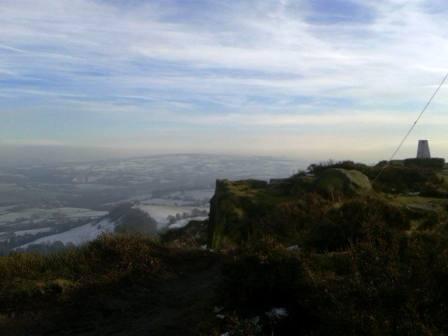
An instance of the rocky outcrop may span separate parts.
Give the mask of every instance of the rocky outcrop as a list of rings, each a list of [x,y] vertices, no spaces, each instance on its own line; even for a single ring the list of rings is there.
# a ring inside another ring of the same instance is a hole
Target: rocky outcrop
[[[259,191],[265,190],[268,186],[267,182],[256,180],[235,181],[221,180],[217,180],[216,184],[215,193],[211,200],[208,231],[208,246],[211,248],[220,248],[223,246],[230,246],[240,239],[241,232],[240,228],[244,225],[245,219],[247,215],[246,208],[255,202],[256,196]]]
[[[297,233],[298,228],[313,220],[309,219],[314,216],[325,207],[324,203],[331,203],[331,199],[350,198],[356,195],[368,194],[372,187],[368,178],[359,171],[342,169],[327,169],[315,177],[306,177],[285,179],[278,183],[268,183],[264,181],[252,180],[237,181],[217,180],[215,194],[211,200],[209,224],[207,230],[207,244],[209,248],[218,249],[232,249],[248,242],[256,241],[264,236],[271,235],[286,243]],[[328,194],[331,198],[323,196]],[[316,205],[319,201],[322,205]]]
[[[332,194],[355,195],[367,193],[373,188],[368,177],[362,173],[356,170],[351,170],[336,168],[330,168],[332,169],[327,169],[317,176],[315,183],[316,190],[327,193]]]

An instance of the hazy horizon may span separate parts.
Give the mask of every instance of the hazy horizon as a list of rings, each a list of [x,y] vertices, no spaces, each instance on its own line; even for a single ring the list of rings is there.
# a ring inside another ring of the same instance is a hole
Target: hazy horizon
[[[448,4],[438,0],[348,0],[277,0],[223,2],[212,0],[137,0],[133,1],[71,0],[4,0],[0,4],[0,152],[3,160],[10,158],[28,159],[42,155],[82,160],[98,157],[105,158],[171,153],[198,153],[283,156],[311,161],[350,159],[355,161],[372,162],[388,158],[448,69],[445,58],[448,39]],[[443,88],[397,157],[402,158],[415,156],[418,139],[429,139],[433,156],[444,157],[448,149],[448,140],[444,136],[448,121],[444,113],[448,107],[447,88]]]
[[[381,157],[377,160],[359,155],[346,156],[342,155],[333,155],[329,152],[328,156],[320,155],[305,156],[298,153],[294,154],[286,153],[255,152],[217,151],[179,151],[163,149],[155,150],[136,150],[101,147],[82,147],[58,145],[16,145],[0,146],[0,167],[5,166],[16,166],[38,164],[46,164],[50,165],[67,163],[107,161],[110,160],[127,160],[137,158],[160,156],[184,155],[223,156],[249,158],[263,157],[281,160],[282,159],[299,162],[297,169],[305,169],[309,164],[330,161],[341,161],[348,160],[373,165],[382,160],[387,160],[391,154],[389,152],[387,157]],[[402,151],[395,159],[401,159],[415,157],[417,145],[415,143],[415,148],[411,148]],[[432,157],[444,157],[434,150],[430,142]]]
[[[141,150],[136,150],[93,147],[80,147],[57,145],[11,145],[7,146],[0,146],[0,155],[2,159],[0,165],[8,165],[12,166],[24,164],[26,165],[34,163],[41,164],[45,163],[52,164],[75,162],[92,162],[106,160],[124,160],[137,158],[161,156],[181,156],[185,155],[190,156],[223,156],[249,158],[262,157],[279,159],[294,160],[305,162],[312,162],[303,158],[298,155],[294,156],[290,155],[276,155],[249,153],[225,152],[210,152],[204,151],[190,152],[186,151],[184,152],[164,150],[155,151]]]

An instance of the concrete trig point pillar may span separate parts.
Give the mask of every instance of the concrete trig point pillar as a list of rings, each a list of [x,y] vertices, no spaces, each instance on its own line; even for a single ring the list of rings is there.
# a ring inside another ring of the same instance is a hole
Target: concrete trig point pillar
[[[428,140],[419,140],[418,145],[417,155],[417,159],[430,159],[431,157],[430,153]]]

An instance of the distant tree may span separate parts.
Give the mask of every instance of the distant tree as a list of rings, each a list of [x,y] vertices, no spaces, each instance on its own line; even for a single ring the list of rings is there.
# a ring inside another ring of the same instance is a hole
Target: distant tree
[[[138,233],[149,234],[151,235],[157,233],[157,223],[151,216],[139,209],[134,208],[130,208],[119,220],[120,223],[116,226],[115,231],[118,233]]]

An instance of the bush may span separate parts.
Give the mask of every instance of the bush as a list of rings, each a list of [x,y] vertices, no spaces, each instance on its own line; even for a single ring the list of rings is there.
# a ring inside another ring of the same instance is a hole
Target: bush
[[[441,158],[420,159],[416,158],[411,158],[413,159],[405,159],[404,161],[404,165],[408,167],[413,167],[426,168],[435,169],[439,170],[444,168],[445,164],[445,159]]]
[[[63,298],[68,290],[72,296],[80,289],[117,283],[122,279],[127,278],[137,282],[143,279],[146,281],[163,270],[158,256],[159,252],[156,244],[149,240],[133,236],[113,236],[105,235],[82,248],[65,250],[57,253],[46,255],[27,253],[16,253],[9,256],[0,257],[0,314],[14,312],[18,314],[35,310],[42,301],[55,302]]]
[[[282,248],[275,244],[271,246],[269,244],[263,247],[259,246],[258,253],[254,250],[246,252],[225,264],[223,272],[223,281],[219,291],[219,301],[224,303],[225,307],[230,311],[235,311],[244,320],[250,317],[258,316],[262,318],[263,324],[263,334],[275,333],[281,335],[295,334],[311,330],[313,326],[318,325],[318,317],[314,315],[315,311],[309,302],[313,292],[312,282],[300,258],[295,254]],[[267,313],[275,307],[283,307],[289,316],[274,326],[267,317]]]
[[[123,215],[119,220],[119,224],[115,227],[115,232],[120,233],[133,234],[140,233],[150,235],[156,234],[157,230],[157,222],[150,216],[146,213],[140,210],[141,209],[129,208]]]
[[[310,227],[306,242],[307,246],[322,251],[333,251],[346,249],[351,245],[366,238],[367,230],[372,223],[386,223],[389,229],[396,230],[404,230],[409,228],[409,221],[401,210],[380,200],[367,198],[363,200],[356,200],[348,201],[339,208],[330,210],[323,219]]]
[[[162,242],[171,246],[181,247],[196,248],[201,247],[207,244],[207,232],[208,220],[200,221],[195,220],[191,220],[187,225],[181,228],[168,229],[168,230],[160,235],[161,242]]]
[[[410,167],[390,166],[383,170],[381,174],[376,181],[375,185],[377,189],[385,192],[396,193],[419,192],[430,186],[434,186],[441,185],[442,182],[433,169],[414,167]]]

